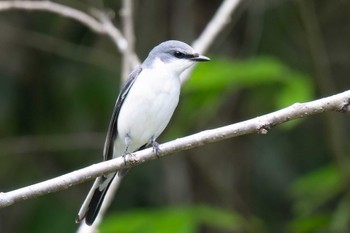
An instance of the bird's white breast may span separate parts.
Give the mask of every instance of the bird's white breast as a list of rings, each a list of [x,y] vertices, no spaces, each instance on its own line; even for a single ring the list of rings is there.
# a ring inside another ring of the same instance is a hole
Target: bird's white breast
[[[175,73],[169,72],[164,66],[163,70],[159,68],[155,71],[154,69],[143,69],[135,81],[128,94],[121,108],[118,119],[118,137],[115,146],[118,152],[125,150],[125,138],[127,134],[130,137],[131,141],[128,152],[132,152],[151,141],[152,137],[156,138],[160,135],[167,125],[178,103],[180,91],[180,81],[179,76]],[[116,154],[113,156],[120,156],[120,154]]]

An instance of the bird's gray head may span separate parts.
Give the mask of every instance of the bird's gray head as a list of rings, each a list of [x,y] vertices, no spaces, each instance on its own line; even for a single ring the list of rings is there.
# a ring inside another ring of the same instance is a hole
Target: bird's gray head
[[[193,48],[187,44],[183,42],[175,40],[170,40],[161,43],[152,49],[142,65],[143,68],[154,68],[155,66],[159,67],[163,67],[169,70],[174,72],[181,73],[192,65],[196,62],[209,61],[210,59],[195,52]]]

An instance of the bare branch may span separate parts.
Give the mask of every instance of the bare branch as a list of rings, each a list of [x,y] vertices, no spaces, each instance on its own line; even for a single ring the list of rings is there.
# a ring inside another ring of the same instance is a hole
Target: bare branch
[[[108,36],[117,47],[119,51],[123,54],[130,52],[127,51],[128,43],[118,28],[115,27],[108,16],[104,13],[96,9],[92,10],[97,18],[79,10],[57,3],[49,1],[0,1],[0,11],[11,10],[44,11],[54,13],[74,20],[84,25],[89,28],[94,32],[100,34]],[[132,54],[132,56],[127,56],[130,60],[131,64],[135,65],[139,64],[136,54]]]
[[[86,26],[96,33],[107,35],[115,44],[120,52],[128,58],[130,63],[133,67],[138,66],[140,62],[136,54],[128,49],[130,41],[127,40],[122,34],[119,29],[115,27],[108,16],[102,12],[95,9],[93,11],[97,18],[76,9],[63,5],[49,1],[2,1],[0,4],[0,11],[9,10],[22,10],[45,11],[58,14],[65,17],[70,18],[79,22]],[[194,49],[201,53],[205,52],[221,31],[230,21],[230,17],[239,4],[240,0],[225,0],[221,5],[207,26],[197,40],[193,44]],[[182,82],[186,81],[191,73],[193,68],[191,68],[182,75]]]
[[[119,51],[124,54],[126,51],[128,46],[128,42],[124,37],[118,28],[116,28],[113,24],[111,20],[111,16],[106,14],[106,13],[96,9],[92,9],[92,13],[100,20],[101,34],[105,34],[109,36],[117,47],[118,47]]]
[[[201,53],[205,53],[209,47],[214,41],[218,35],[231,20],[231,16],[239,4],[241,0],[225,0],[220,6],[199,37],[193,42],[192,46],[197,52]],[[194,67],[192,67],[186,71],[182,74],[181,79],[182,83],[186,82],[192,72]]]
[[[133,0],[122,0],[123,6],[121,10],[121,17],[123,26],[122,29],[129,46],[128,46],[126,55],[124,53],[122,64],[122,77],[121,81],[124,83],[127,79],[130,73],[135,67],[135,65],[139,65],[130,63],[131,59],[126,56],[133,56],[134,52],[134,48],[135,40],[134,32],[133,11]]]
[[[190,149],[211,143],[242,135],[254,133],[265,134],[274,126],[295,119],[330,111],[343,112],[350,112],[350,91],[346,91],[341,93],[325,98],[305,103],[296,103],[289,107],[258,117],[245,121],[214,129],[205,131],[171,141],[160,145],[161,153],[162,157],[181,151]],[[127,159],[127,165],[124,164],[123,158],[120,157],[93,165],[87,167],[46,181],[4,193],[0,193],[0,208],[8,206],[20,201],[58,191],[63,190],[75,185],[85,182],[98,176],[119,170],[128,167],[134,166],[156,158],[156,154],[152,151],[152,147],[135,153]]]
[[[76,9],[63,5],[49,1],[2,1],[0,4],[0,11],[18,9],[18,10],[41,11],[45,11],[58,14],[64,17],[70,18],[78,21],[88,27],[92,30],[97,33],[104,33],[100,23],[96,19],[89,15]]]
[[[239,4],[241,0],[225,0],[220,6],[213,17],[207,25],[206,27],[198,38],[198,39],[193,42],[193,48],[197,51],[201,53],[202,53],[206,52],[209,47],[214,41],[219,34],[223,29],[225,26],[231,22],[231,16]]]

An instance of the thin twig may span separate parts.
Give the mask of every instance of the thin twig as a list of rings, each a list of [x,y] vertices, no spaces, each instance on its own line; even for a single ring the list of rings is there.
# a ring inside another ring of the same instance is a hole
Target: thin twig
[[[174,140],[160,145],[161,153],[161,157],[165,156],[204,145],[247,134],[256,133],[265,134],[274,126],[295,119],[330,111],[343,112],[350,112],[350,90],[345,92],[317,100],[305,103],[298,103],[286,108],[252,119],[238,123],[233,124],[214,129],[204,131],[185,137]],[[122,157],[120,157],[83,168],[70,173],[32,185],[4,193],[0,193],[0,207],[6,207],[21,201],[66,189],[70,187],[87,181],[96,177],[130,167],[135,166],[150,160],[157,158],[151,147],[135,153],[127,159],[126,166]]]

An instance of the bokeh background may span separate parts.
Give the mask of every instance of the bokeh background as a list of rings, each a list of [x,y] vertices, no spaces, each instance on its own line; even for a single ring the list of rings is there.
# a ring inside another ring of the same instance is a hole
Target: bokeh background
[[[141,165],[131,170],[123,182],[101,228],[101,232],[277,232],[305,233],[310,232],[350,232],[350,214],[349,137],[350,131],[349,116],[338,113],[326,113],[291,122],[274,128],[266,135],[248,135],[205,146]],[[120,86],[121,56],[107,37],[95,34],[80,24],[57,15],[42,12],[0,11],[0,191],[8,191],[51,178],[100,161],[107,127]],[[183,89],[180,104],[169,126],[158,141],[163,142],[204,130],[238,122],[280,109],[294,103],[316,99],[350,89],[350,0],[243,0],[228,24],[206,54],[212,58],[212,62],[199,65]],[[135,2],[134,18],[135,22],[136,52],[143,60],[151,48],[160,42],[169,39],[177,39],[190,43],[198,36],[221,3],[217,0],[139,1]],[[0,210],[0,232],[74,232],[78,226],[74,223],[76,214],[91,185],[87,183],[60,192],[25,201]],[[115,25],[120,26],[121,1],[102,0],[92,1],[58,1],[83,10],[93,7],[101,9],[111,9],[116,12]]]

